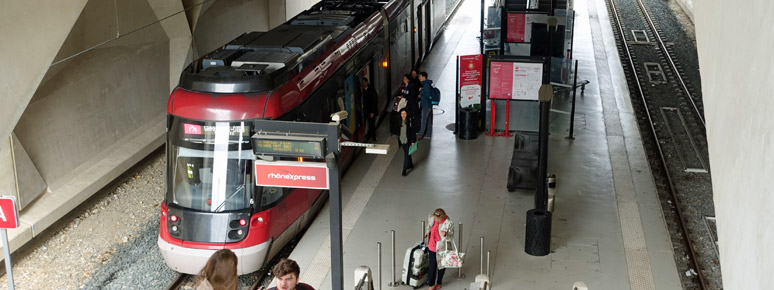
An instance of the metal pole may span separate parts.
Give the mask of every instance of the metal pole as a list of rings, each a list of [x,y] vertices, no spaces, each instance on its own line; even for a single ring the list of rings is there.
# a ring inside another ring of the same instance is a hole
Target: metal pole
[[[459,247],[461,250],[463,246],[462,242],[463,230],[463,225],[461,221],[459,224],[458,236],[458,240]],[[461,278],[462,278],[461,272],[461,268],[458,268],[458,279]]]
[[[546,180],[547,172],[548,150],[548,133],[549,127],[550,101],[540,101],[540,108],[539,133],[539,150],[538,171],[538,175],[535,198],[535,209],[547,210],[547,199]]]
[[[422,220],[421,223],[421,239],[422,243],[424,243],[425,233],[426,221]],[[429,241],[429,236],[428,238],[428,243]]]
[[[378,285],[378,289],[381,290],[382,288],[382,272],[381,263],[382,265],[381,258],[381,242],[377,242],[377,273]]]
[[[483,263],[484,243],[484,239],[483,235],[480,239],[480,269],[479,274],[483,274]]]
[[[481,0],[481,4],[480,23],[480,36],[479,40],[480,44],[480,53],[484,55],[484,42],[483,40],[484,36],[483,31],[484,33],[484,12],[486,9],[485,4],[485,0]]]
[[[456,69],[455,73],[456,77],[455,88],[455,123],[454,132],[453,132],[456,136],[459,131],[459,111],[461,106],[460,105],[460,90],[459,86],[460,80],[460,57],[456,55]]]
[[[8,281],[9,289],[14,290],[14,285],[12,269],[11,261],[11,257],[8,240],[7,231],[4,227],[3,229],[0,229],[0,232],[2,236],[2,240],[4,253],[5,257],[5,264]]]
[[[574,120],[576,104],[576,99],[577,91],[576,93],[577,78],[578,60],[575,61],[574,72],[574,79],[572,89],[573,89],[572,102],[571,110],[570,125],[570,129],[568,139],[574,139]]]
[[[392,277],[390,282],[387,286],[395,287],[397,286],[395,272],[396,261],[395,260],[395,230],[391,230],[391,273]]]
[[[342,208],[340,186],[340,176],[338,168],[338,155],[334,152],[329,152],[326,157],[327,167],[329,168],[330,188],[330,221],[331,243],[331,277],[332,289],[343,289],[343,251],[342,228]]]
[[[487,251],[487,266],[486,270],[487,269],[486,273],[488,277],[492,277],[490,275],[490,257],[491,251]]]

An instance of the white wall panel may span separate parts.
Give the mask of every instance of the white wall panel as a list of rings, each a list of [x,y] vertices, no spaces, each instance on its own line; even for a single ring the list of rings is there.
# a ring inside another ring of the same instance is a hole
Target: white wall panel
[[[774,25],[770,16],[774,14],[774,2],[757,0],[734,1],[704,0],[694,3],[694,10],[706,119],[720,250],[720,261],[725,289],[772,289],[774,285],[774,225],[774,192],[772,182],[774,175],[774,124],[772,117],[774,106],[774,59],[771,55],[771,50],[774,45]]]

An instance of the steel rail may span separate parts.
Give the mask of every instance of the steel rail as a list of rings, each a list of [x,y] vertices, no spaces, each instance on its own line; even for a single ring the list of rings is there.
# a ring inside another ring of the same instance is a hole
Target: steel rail
[[[681,232],[686,239],[690,241],[688,232],[685,226],[686,223],[682,211],[677,203],[677,198],[674,183],[668,168],[660,140],[653,125],[654,123],[647,102],[638,73],[637,73],[629,46],[626,40],[626,35],[623,30],[623,26],[621,22],[615,0],[607,0],[610,4],[620,38],[623,44],[633,77],[635,83],[637,88],[637,92],[641,97],[645,111],[649,124],[650,131],[653,136],[668,183],[671,196],[675,203],[675,209],[680,225]],[[690,258],[690,262],[697,271],[697,275],[700,281],[699,289],[706,289],[706,284],[701,270],[698,266],[695,252],[690,242],[688,242],[688,250]],[[658,34],[656,30],[653,34]]]
[[[258,271],[262,271],[259,275],[259,277],[257,281],[248,288],[248,289],[253,290],[262,290],[264,289],[262,285],[264,280],[268,277],[269,271],[268,269],[264,270],[260,270]]]
[[[180,289],[183,285],[183,284],[193,275],[180,273],[178,277],[165,289],[169,290],[176,290]]]
[[[663,40],[657,30],[653,21],[642,0],[637,0],[638,5],[643,13],[648,24],[653,32],[654,35],[660,48],[663,52],[670,66],[675,73],[680,84],[683,89],[687,95],[687,97],[691,104],[697,116],[702,124],[702,126],[706,128],[705,120],[701,112],[695,102],[692,95],[687,86],[671,55],[667,49],[665,44]]]

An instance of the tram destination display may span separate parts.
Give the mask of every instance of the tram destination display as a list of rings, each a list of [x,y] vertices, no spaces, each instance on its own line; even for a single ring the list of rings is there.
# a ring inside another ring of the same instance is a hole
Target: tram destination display
[[[285,157],[302,157],[319,159],[324,158],[326,145],[324,137],[312,136],[293,136],[281,135],[255,134],[252,138],[252,144],[253,150],[256,155],[265,155]]]

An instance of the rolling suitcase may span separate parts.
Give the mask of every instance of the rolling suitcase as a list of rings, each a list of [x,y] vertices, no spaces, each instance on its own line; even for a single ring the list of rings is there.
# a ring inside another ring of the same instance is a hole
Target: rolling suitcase
[[[426,246],[423,241],[407,249],[404,258],[401,279],[401,283],[416,288],[425,285],[427,277],[426,278],[429,266],[428,256]]]

